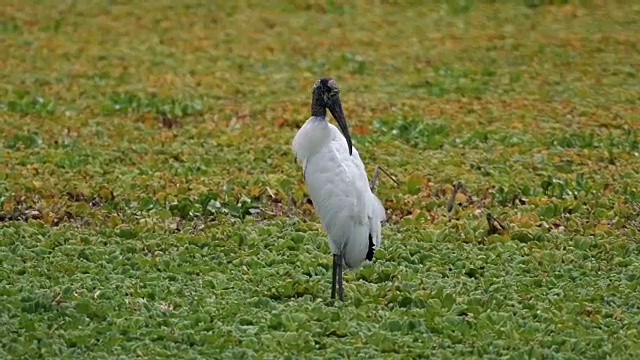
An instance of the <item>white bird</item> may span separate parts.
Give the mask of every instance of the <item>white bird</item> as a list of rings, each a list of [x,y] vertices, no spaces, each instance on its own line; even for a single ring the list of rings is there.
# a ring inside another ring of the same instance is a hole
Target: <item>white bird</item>
[[[339,299],[344,302],[343,264],[350,269],[360,267],[365,260],[372,261],[375,250],[381,246],[381,225],[385,218],[385,211],[380,201],[370,188],[364,165],[352,143],[339,96],[339,89],[335,80],[328,78],[320,78],[314,85],[312,92],[311,116],[299,130],[292,141],[292,147],[298,161],[302,163],[305,182],[316,212],[329,239],[329,245],[333,255],[333,263],[331,299],[335,299],[337,282]],[[341,129],[329,123],[326,114],[328,108]]]

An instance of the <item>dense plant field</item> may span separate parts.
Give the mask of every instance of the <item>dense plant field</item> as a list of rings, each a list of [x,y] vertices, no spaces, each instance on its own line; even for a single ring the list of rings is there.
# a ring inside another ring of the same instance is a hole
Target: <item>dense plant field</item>
[[[433,1],[430,6],[408,1],[290,1],[274,2],[144,1],[7,1],[0,14],[0,358],[261,358],[394,358],[632,359],[640,357],[640,135],[640,5],[619,0],[547,5],[547,1]],[[370,173],[378,163],[398,180],[399,186],[383,176],[377,189],[389,216],[383,231],[384,246],[371,264],[345,274],[346,302],[333,305],[328,301],[332,260],[325,236],[308,200],[299,165],[295,163],[289,142],[309,115],[310,89],[320,75],[336,78],[355,143]]]

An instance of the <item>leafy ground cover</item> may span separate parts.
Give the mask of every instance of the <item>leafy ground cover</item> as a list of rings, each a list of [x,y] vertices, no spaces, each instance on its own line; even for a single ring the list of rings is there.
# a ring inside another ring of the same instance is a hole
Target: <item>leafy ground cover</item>
[[[399,358],[630,359],[640,357],[640,97],[639,60],[640,6],[633,2],[595,1],[581,3],[445,1],[425,5],[390,1],[354,1],[345,6],[334,1],[233,2],[223,5],[205,1],[8,1],[1,7],[0,97],[0,357],[5,358]],[[346,304],[328,304],[331,258],[325,238],[306,198],[300,168],[294,163],[289,141],[308,116],[310,85],[321,75],[336,77],[356,144],[370,172],[380,163],[400,181],[399,187],[383,177],[377,190],[390,217],[383,231],[385,245],[371,265],[346,274]]]

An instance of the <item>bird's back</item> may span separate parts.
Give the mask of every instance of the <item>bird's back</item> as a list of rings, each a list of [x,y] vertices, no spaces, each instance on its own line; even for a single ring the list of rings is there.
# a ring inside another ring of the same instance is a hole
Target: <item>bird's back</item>
[[[300,158],[304,165],[305,181],[315,209],[325,230],[329,236],[331,250],[335,254],[342,254],[348,267],[359,267],[365,260],[371,260],[375,249],[381,245],[381,223],[385,218],[385,211],[380,201],[370,190],[366,171],[355,147],[351,157],[348,152],[348,148],[344,137],[336,127],[325,122],[323,126],[328,126],[327,141],[321,142],[316,141],[317,147],[311,151],[296,151],[297,154],[304,153],[305,157]],[[295,139],[306,129],[304,125]],[[294,138],[294,151],[296,142]]]

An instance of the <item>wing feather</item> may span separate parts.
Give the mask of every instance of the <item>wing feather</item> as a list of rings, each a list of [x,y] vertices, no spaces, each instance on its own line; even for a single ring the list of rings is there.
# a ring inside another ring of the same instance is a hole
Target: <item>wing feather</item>
[[[303,160],[303,172],[308,191],[313,203],[314,208],[319,217],[323,227],[329,236],[329,244],[334,254],[343,254],[344,260],[348,267],[356,267],[366,260],[372,260],[374,251],[381,245],[381,222],[385,219],[384,209],[376,196],[371,192],[365,168],[356,149],[349,155],[347,145],[342,134],[335,126],[328,124],[331,135],[331,140],[312,154]]]

